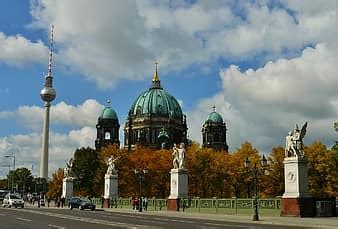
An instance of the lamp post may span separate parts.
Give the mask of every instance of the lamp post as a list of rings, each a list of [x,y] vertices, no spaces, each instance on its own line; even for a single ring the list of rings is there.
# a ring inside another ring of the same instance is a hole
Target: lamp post
[[[248,176],[247,181],[247,198],[250,198],[250,181]],[[249,172],[249,168],[250,162],[248,158],[247,157],[244,163],[245,163],[246,174],[247,173]]]
[[[257,182],[258,178],[258,170],[257,165],[255,162],[253,171],[254,179],[254,185],[255,189],[254,206],[253,221],[259,221],[258,208],[258,190],[257,186],[258,186]],[[263,168],[264,169],[267,164],[267,160],[264,155],[263,155],[260,161]],[[247,172],[250,166],[250,161],[247,157],[245,161],[244,160],[244,165],[247,170]]]
[[[141,199],[142,191],[142,181],[145,180],[145,176],[148,172],[148,171],[145,167],[144,169],[139,171],[140,170],[134,169],[134,173],[137,177],[139,180],[139,212],[142,212],[142,197]]]
[[[12,181],[12,188],[11,188],[13,193],[14,189],[14,178],[15,164],[15,155],[5,155],[6,158],[13,158],[13,166]]]

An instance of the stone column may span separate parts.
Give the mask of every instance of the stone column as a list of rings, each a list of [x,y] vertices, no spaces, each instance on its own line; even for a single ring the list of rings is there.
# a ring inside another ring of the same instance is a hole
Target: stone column
[[[108,208],[110,204],[109,201],[114,198],[118,198],[118,175],[112,175],[106,174],[104,178],[105,182],[104,183],[104,200],[103,207]]]
[[[180,198],[187,198],[188,196],[188,171],[187,169],[183,169],[177,168],[179,169],[171,169],[170,173],[171,175],[170,191],[170,195],[168,198],[168,207],[167,205],[168,210],[179,211],[180,207]]]
[[[281,214],[283,216],[296,216],[300,217],[309,216],[315,216],[315,205],[314,200],[308,191],[308,176],[307,161],[305,157],[289,157],[284,159],[283,164],[284,162],[285,192],[282,197],[281,203],[282,207]]]
[[[66,199],[66,201],[73,196],[73,179],[71,178],[64,178],[63,181],[62,196],[60,196]]]

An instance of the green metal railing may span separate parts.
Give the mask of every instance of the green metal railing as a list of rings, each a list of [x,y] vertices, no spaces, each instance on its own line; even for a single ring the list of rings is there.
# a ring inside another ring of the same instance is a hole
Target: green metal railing
[[[254,204],[254,199],[232,198],[219,198],[216,197],[212,198],[180,198],[180,204],[182,211],[200,212],[221,213],[228,213],[232,212],[235,213],[247,210],[253,209]],[[280,210],[280,198],[271,198],[269,199],[258,199],[258,205],[259,209],[264,210]],[[156,211],[167,210],[167,199],[148,198],[148,210]],[[110,200],[109,208],[132,208],[131,202],[131,198],[123,198],[119,198]],[[93,198],[92,201],[97,207],[102,207],[102,198]]]

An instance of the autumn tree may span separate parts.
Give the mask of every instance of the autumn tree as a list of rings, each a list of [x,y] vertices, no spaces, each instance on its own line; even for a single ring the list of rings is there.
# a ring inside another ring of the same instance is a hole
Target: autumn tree
[[[63,170],[64,169],[60,168],[52,175],[52,179],[48,184],[48,191],[46,194],[49,198],[54,199],[57,197],[60,197],[62,193],[62,184],[64,176]]]
[[[308,147],[304,147],[305,154],[307,157],[308,163],[309,185],[309,189],[311,193],[315,196],[337,196],[338,181],[337,160],[337,151],[327,149],[325,145],[318,141],[317,141],[313,143]]]
[[[284,192],[284,165],[283,163],[285,152],[284,148],[280,147],[274,147],[269,157],[268,158],[268,167],[267,167],[263,177],[261,181],[262,182],[261,187],[261,193],[263,197],[270,197],[281,196]]]

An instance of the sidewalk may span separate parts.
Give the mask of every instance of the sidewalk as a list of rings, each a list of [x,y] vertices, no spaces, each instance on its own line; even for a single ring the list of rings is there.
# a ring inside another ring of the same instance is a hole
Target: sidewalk
[[[103,210],[107,212],[118,212],[138,214],[142,214],[158,216],[177,217],[187,218],[204,219],[213,220],[234,222],[251,223],[271,225],[275,225],[294,226],[312,228],[338,228],[338,217],[319,217],[309,218],[287,217],[261,216],[259,221],[252,221],[252,215],[230,215],[216,214],[196,213],[180,212],[161,210],[163,211],[149,211],[143,212],[133,211],[132,209],[110,208],[104,208]]]

